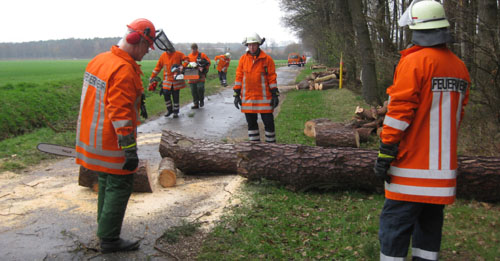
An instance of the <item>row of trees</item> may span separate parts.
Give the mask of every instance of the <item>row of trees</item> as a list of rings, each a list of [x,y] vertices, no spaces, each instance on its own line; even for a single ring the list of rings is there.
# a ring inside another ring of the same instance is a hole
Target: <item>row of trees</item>
[[[357,73],[361,72],[362,94],[365,100],[372,104],[380,104],[386,89],[392,82],[394,66],[399,58],[398,50],[404,49],[411,41],[410,29],[398,27],[397,21],[412,1],[409,0],[280,0],[281,9],[288,14],[283,20],[286,26],[294,30],[307,48],[314,51],[314,55],[317,60],[328,65],[338,65],[340,55],[343,54],[345,64],[354,77],[348,79],[354,82]],[[470,72],[474,90],[470,100],[485,105],[500,123],[500,84],[499,77],[500,55],[499,36],[500,14],[500,0],[443,0],[443,4],[449,21],[451,25],[450,29],[455,41],[450,47],[466,64]]]
[[[96,38],[92,39],[69,39],[57,40],[39,41],[20,43],[0,43],[0,60],[15,59],[89,59],[102,52],[109,50],[110,46],[118,43],[121,38]],[[240,43],[198,43],[201,51],[205,53],[210,57],[229,52],[233,55],[233,59],[237,59],[244,53],[246,48]],[[303,52],[300,45],[293,43],[286,46],[279,46],[274,41],[264,42],[263,48],[275,59],[286,59],[289,52]],[[186,54],[191,52],[190,47],[191,43],[175,43],[176,49]],[[161,54],[161,50],[154,50],[147,54],[143,59],[150,59],[154,60],[159,58]]]

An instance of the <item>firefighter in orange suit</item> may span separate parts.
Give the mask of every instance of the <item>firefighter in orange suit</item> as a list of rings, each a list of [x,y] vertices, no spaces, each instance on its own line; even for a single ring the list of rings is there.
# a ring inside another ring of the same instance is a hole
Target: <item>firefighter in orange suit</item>
[[[257,120],[260,113],[265,129],[265,141],[271,143],[276,143],[273,112],[274,108],[278,106],[279,102],[278,95],[277,76],[275,70],[275,64],[272,58],[258,47],[266,40],[255,33],[245,38],[243,44],[248,47],[248,51],[240,58],[236,73],[235,84],[233,88],[234,92],[234,103],[236,108],[241,110],[245,115],[248,126],[248,135],[250,141],[260,141],[260,136]]]
[[[228,51],[227,53],[223,55],[219,55],[214,58],[215,62],[216,60],[217,66],[218,74],[221,85],[224,85],[222,86],[227,87],[227,80],[226,75],[227,77],[227,71],[230,64],[230,54]]]
[[[208,72],[211,62],[207,55],[203,53],[198,51],[198,46],[195,42],[191,46],[192,53],[188,54],[188,58],[184,64],[186,66],[193,66],[199,69],[199,79],[189,79],[188,83],[190,86],[193,99],[193,104],[192,109],[197,109],[204,106],[204,101],[205,83],[206,75]]]
[[[76,163],[98,173],[98,186],[97,235],[100,240],[101,251],[104,253],[135,250],[139,248],[139,242],[126,240],[119,237],[127,204],[132,191],[133,175],[136,171],[139,161],[136,140],[140,114],[146,116],[140,109],[144,100],[141,76],[142,72],[136,61],[141,61],[143,57],[153,45],[155,38],[155,27],[149,20],[140,18],[127,25],[129,31],[117,46],[112,46],[110,51],[99,54],[89,62],[84,75],[80,109],[78,120],[76,143],[77,158]]]
[[[163,68],[164,73],[162,89],[159,95],[163,95],[167,109],[166,117],[170,116],[173,112],[173,118],[178,118],[178,115],[180,106],[179,102],[180,94],[180,90],[186,87],[185,80],[183,79],[175,79],[178,72],[182,71],[182,64],[187,57],[181,52],[175,50],[173,47],[165,51],[160,57],[152,73],[148,90],[153,91],[155,90],[156,84],[154,80]],[[173,99],[173,105],[172,102],[171,96]]]
[[[401,52],[401,58],[396,68],[393,83],[387,90],[389,97],[388,110],[384,122],[379,153],[374,168],[375,174],[385,181],[385,201],[380,218],[379,240],[381,245],[380,260],[406,260],[410,240],[412,243],[412,252],[413,260],[438,260],[442,234],[444,205],[453,203],[455,199],[457,166],[457,143],[458,129],[464,114],[464,108],[468,101],[470,78],[466,67],[463,62],[448,49],[446,45],[451,39],[448,29],[449,23],[445,16],[444,8],[439,2],[426,0],[413,2],[403,15],[399,22],[400,26],[410,25],[413,46]]]

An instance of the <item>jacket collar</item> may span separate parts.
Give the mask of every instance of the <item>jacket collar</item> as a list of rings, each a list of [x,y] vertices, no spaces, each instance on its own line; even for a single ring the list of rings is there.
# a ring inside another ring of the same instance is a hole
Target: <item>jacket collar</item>
[[[137,63],[128,53],[121,49],[116,45],[115,45],[111,47],[111,52],[115,55],[121,58],[133,66],[134,70],[140,75],[143,75],[143,73],[140,67]]]

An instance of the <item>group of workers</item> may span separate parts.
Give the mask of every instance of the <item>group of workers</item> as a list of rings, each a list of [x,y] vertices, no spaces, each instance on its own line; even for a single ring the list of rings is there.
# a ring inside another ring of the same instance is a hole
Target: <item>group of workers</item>
[[[411,240],[413,260],[437,260],[441,242],[444,206],[453,203],[455,197],[457,165],[457,132],[464,114],[464,108],[468,101],[470,78],[464,63],[447,48],[446,44],[450,42],[449,24],[442,5],[433,0],[415,0],[401,17],[399,26],[410,26],[413,46],[401,52],[402,56],[396,68],[393,83],[386,91],[390,98],[382,133],[379,153],[375,163],[374,173],[385,182],[386,200],[381,214],[379,235],[381,260],[405,260]],[[161,56],[151,76],[150,90],[155,90],[153,80],[164,69],[162,90],[167,108],[167,116],[172,114],[177,118],[179,110],[179,90],[186,87],[184,79],[177,77],[181,70],[191,68],[199,71],[198,77],[187,80],[193,96],[193,110],[204,106],[204,83],[210,60],[206,55],[200,52],[196,44],[191,45],[192,53],[187,56],[175,50],[162,30],[157,32],[154,25],[147,19],[137,19],[128,25],[129,30],[118,46],[112,46],[110,51],[97,55],[87,66],[84,77],[76,143],[77,156],[76,162],[86,168],[98,172],[99,188],[97,214],[97,232],[102,253],[137,250],[140,242],[121,239],[120,232],[127,204],[132,191],[133,177],[138,165],[137,146],[137,127],[144,97],[141,78],[142,72],[137,62],[155,45],[165,51]],[[257,119],[259,113],[265,126],[265,141],[276,142],[272,111],[279,103],[274,60],[259,47],[266,39],[254,34],[246,37],[243,43],[249,49],[239,60],[234,85],[234,105],[244,113],[248,124],[249,141],[260,141]],[[224,86],[228,85],[225,76],[230,55],[217,56],[220,81]]]

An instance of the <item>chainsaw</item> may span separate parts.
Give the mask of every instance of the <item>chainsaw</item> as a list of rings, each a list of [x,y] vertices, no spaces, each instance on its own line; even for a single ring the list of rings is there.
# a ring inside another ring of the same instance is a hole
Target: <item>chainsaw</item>
[[[37,145],[37,149],[42,152],[53,154],[61,156],[72,157],[76,157],[76,152],[75,148],[67,147],[59,145],[46,143],[40,143]]]

